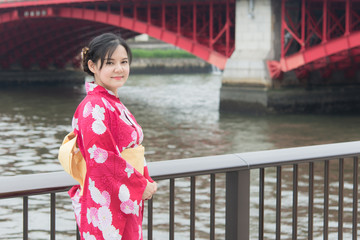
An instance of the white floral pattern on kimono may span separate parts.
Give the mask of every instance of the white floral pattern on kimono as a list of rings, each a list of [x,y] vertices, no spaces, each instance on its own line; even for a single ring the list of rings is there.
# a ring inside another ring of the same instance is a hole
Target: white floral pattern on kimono
[[[143,139],[142,129],[130,112],[113,93],[93,83],[86,83],[87,95],[79,105],[74,115],[72,123],[74,131],[78,135],[77,142],[80,150],[86,161],[87,170],[82,197],[80,194],[80,186],[77,185],[70,189],[69,194],[72,200],[76,218],[79,227],[81,239],[95,240],[114,240],[143,239],[142,234],[143,201],[142,196],[148,181],[152,182],[146,164],[143,176],[122,158],[120,150],[140,145]]]

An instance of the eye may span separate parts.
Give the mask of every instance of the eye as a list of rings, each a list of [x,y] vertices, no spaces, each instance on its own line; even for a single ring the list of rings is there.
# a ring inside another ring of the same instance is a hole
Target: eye
[[[128,60],[124,60],[120,63],[125,64],[129,63],[128,62]]]
[[[107,61],[106,64],[108,65],[112,65],[114,63],[111,61]]]

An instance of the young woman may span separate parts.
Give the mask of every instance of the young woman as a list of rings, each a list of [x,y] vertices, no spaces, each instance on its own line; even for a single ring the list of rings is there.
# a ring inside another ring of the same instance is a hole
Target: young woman
[[[73,117],[73,130],[77,138],[77,144],[86,162],[86,174],[83,185],[76,185],[68,192],[72,200],[76,218],[80,233],[82,239],[88,240],[115,239],[123,240],[134,239],[143,239],[142,232],[142,222],[144,201],[151,198],[157,189],[157,184],[150,178],[145,162],[143,168],[137,170],[125,160],[124,153],[128,151],[143,152],[141,144],[143,137],[142,129],[128,109],[119,100],[117,89],[123,86],[128,79],[132,57],[130,48],[121,37],[111,33],[105,33],[94,38],[83,51],[83,70],[94,77],[94,82],[86,83],[87,95],[79,105]]]

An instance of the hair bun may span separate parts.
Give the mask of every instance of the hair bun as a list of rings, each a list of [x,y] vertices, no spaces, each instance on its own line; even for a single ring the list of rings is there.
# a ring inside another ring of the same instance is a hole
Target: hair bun
[[[84,71],[87,73],[89,73],[91,76],[91,72],[88,67],[89,49],[88,47],[83,47],[85,48],[82,48],[81,54],[81,58],[83,70]]]
[[[82,48],[81,56],[83,61],[85,61],[86,58],[88,53],[89,49],[88,47],[83,47],[85,48]]]

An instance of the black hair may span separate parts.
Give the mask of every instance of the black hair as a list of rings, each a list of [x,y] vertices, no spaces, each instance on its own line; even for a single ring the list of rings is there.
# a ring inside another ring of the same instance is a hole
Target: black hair
[[[121,45],[125,48],[128,56],[129,64],[131,64],[132,59],[132,55],[131,50],[125,40],[120,36],[113,33],[104,33],[100,35],[93,38],[89,43],[88,47],[84,47],[82,51],[82,60],[83,70],[90,75],[94,76],[93,72],[91,72],[88,66],[89,59],[95,63],[100,59],[101,63],[99,68],[101,69],[105,60],[106,55],[108,54],[108,58],[110,58],[118,46]]]

